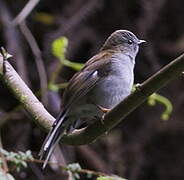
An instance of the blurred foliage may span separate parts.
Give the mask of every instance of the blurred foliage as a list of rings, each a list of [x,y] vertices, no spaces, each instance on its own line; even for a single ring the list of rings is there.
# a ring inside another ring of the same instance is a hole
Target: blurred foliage
[[[57,57],[60,61],[60,63],[77,71],[78,71],[85,65],[81,63],[72,62],[68,60],[67,60],[65,56],[68,45],[68,39],[65,37],[61,37],[59,38],[54,41],[53,40],[52,47],[52,51],[53,55]]]
[[[15,179],[11,174],[0,171],[0,180],[15,180]]]
[[[52,15],[48,13],[42,12],[36,12],[33,17],[36,21],[40,22],[47,25],[51,25],[54,24],[55,20],[55,17]]]
[[[101,176],[96,179],[98,180],[126,180],[128,179],[120,178],[122,177],[112,176]]]
[[[79,164],[80,163],[71,163],[73,164],[69,164],[66,168],[63,168],[64,170],[69,171],[72,175],[73,180],[78,179],[80,179],[80,177],[79,173],[82,168],[81,167]]]
[[[59,88],[60,89],[58,85],[57,84],[49,83],[48,85],[48,89],[55,92],[58,92]]]
[[[5,161],[6,161],[11,164],[11,166],[19,173],[22,168],[26,168],[28,167],[27,163],[29,162],[36,163],[43,163],[44,161],[39,160],[35,159],[32,155],[32,152],[29,150],[25,152],[26,153],[20,151],[16,153],[14,152],[9,152],[1,148],[0,149],[0,155],[1,153],[4,157]],[[58,164],[59,167],[63,170],[69,172],[70,176],[70,179],[75,180],[80,179],[80,173],[85,174],[85,175],[87,178],[91,178],[93,176],[100,176],[96,178],[98,179],[96,180],[127,180],[116,176],[103,176],[101,175],[102,173],[90,170],[84,169],[82,169],[79,163],[73,163],[69,164],[65,167]],[[14,178],[11,174],[1,171],[0,172],[0,180],[14,180]],[[3,162],[1,158],[0,159],[0,166],[3,166]],[[53,164],[52,162],[48,162],[48,164]]]
[[[13,165],[16,169],[16,171],[20,171],[21,168],[27,168],[27,161],[32,161],[34,159],[30,150],[27,150],[25,153],[20,151],[16,153],[14,152],[9,152],[1,148],[0,149],[0,153],[3,154],[7,161],[11,163],[11,165]]]
[[[161,119],[164,120],[168,120],[173,110],[173,107],[171,101],[167,98],[157,93],[153,93],[152,95],[148,97],[147,102],[149,106],[154,106],[158,103],[159,103],[164,106],[165,109],[164,110],[162,114],[161,115]],[[140,87],[141,89],[141,84],[137,83],[139,84],[135,84],[132,89],[132,92],[136,91],[134,90],[139,90]]]
[[[167,98],[158,94],[159,93],[153,93],[150,97],[149,95],[148,101],[147,99],[148,105],[153,106],[157,105],[156,104],[156,103],[160,103],[160,104],[164,105],[165,109],[162,114],[161,117],[162,120],[168,120],[173,110],[173,107],[171,101]]]
[[[56,57],[57,57],[60,62],[60,64],[54,72],[52,73],[50,81],[48,85],[48,88],[49,90],[57,92],[58,90],[66,87],[67,85],[67,83],[57,84],[55,82],[56,79],[59,74],[60,71],[63,65],[71,68],[75,70],[75,71],[79,71],[85,65],[81,63],[72,62],[66,59],[66,53],[68,45],[68,39],[65,37],[60,37],[52,42],[52,54]]]

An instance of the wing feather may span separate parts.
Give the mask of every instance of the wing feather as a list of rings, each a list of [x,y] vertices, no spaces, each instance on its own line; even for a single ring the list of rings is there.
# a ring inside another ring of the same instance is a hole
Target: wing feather
[[[102,69],[108,69],[104,67],[107,67],[110,62],[110,59],[112,55],[112,54],[111,50],[110,52],[105,51],[107,52],[101,52],[89,60],[84,67],[80,72],[76,73],[70,81],[68,86],[65,91],[63,98],[63,105],[64,109],[69,110],[71,105],[77,101],[79,99],[90,91],[102,78],[103,77],[99,76],[99,71]]]

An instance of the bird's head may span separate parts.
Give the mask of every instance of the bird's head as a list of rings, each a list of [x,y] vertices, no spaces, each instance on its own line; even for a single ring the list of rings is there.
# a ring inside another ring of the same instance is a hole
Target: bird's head
[[[127,30],[118,30],[114,32],[108,37],[108,38],[101,49],[102,50],[111,50],[111,49],[115,50],[119,50],[123,52],[123,53],[127,53],[131,55],[136,55],[139,49],[139,45],[146,41],[138,39],[133,33]]]

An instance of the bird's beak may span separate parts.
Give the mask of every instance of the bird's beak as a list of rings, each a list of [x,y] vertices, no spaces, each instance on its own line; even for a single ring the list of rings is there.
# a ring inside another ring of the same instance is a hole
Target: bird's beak
[[[144,40],[139,40],[138,43],[139,44],[147,42]]]

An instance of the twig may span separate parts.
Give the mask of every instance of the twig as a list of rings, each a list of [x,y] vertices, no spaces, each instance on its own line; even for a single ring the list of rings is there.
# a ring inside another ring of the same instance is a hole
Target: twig
[[[16,163],[14,164],[17,165],[16,162],[25,162],[43,164],[44,162],[44,160],[35,159],[32,155],[31,151],[29,150],[24,153],[19,151],[18,153],[13,152],[9,152],[4,149],[1,146],[0,149],[0,156],[1,154],[6,162],[8,161],[12,163]],[[75,174],[76,173],[82,173],[94,175],[99,176],[107,176],[107,173],[104,173],[91,170],[86,169],[82,169],[78,163],[73,163],[68,165],[59,163],[54,161],[49,161],[48,164],[53,165],[54,165],[65,171],[67,171]]]
[[[88,1],[81,7],[79,11],[68,20],[61,24],[61,26],[57,32],[58,33],[57,36],[61,34],[65,34],[67,31],[67,33],[76,27],[76,26],[81,24],[81,22],[85,20],[94,14],[99,7],[100,9],[103,2],[103,0],[94,0],[92,1]]]
[[[10,53],[11,54],[16,58],[14,59],[18,59],[18,61],[14,62],[13,62],[17,70],[17,71],[23,80],[30,86],[30,83],[29,78],[27,72],[27,67],[25,62],[24,53],[23,43],[19,32],[17,28],[18,27],[13,27],[11,23],[12,17],[11,12],[6,5],[6,1],[2,0],[0,0],[0,19],[2,24],[2,28],[5,39],[6,45],[6,47]]]
[[[35,57],[36,68],[37,66],[40,81],[41,91],[42,102],[44,102],[44,104],[47,104],[47,97],[46,93],[47,87],[47,77],[46,72],[43,61],[40,49],[34,37],[29,29],[26,24],[25,21],[22,21],[20,24],[20,28],[22,33],[27,41]]]
[[[48,34],[46,39],[44,42],[45,48],[43,49],[49,49],[46,47],[50,45],[52,41],[60,36],[71,34],[74,30],[75,33],[77,27],[81,25],[82,24],[80,23],[85,21],[95,13],[96,13],[96,11],[102,7],[103,3],[104,0],[94,0],[92,1],[86,1],[84,5],[82,5],[82,6],[77,12],[73,14],[72,10],[71,12],[72,12],[69,18],[70,19],[60,21],[58,29],[56,31],[49,33]],[[58,18],[61,19],[61,17]]]
[[[63,64],[59,61],[57,61],[57,65],[55,71],[52,72],[49,82],[49,86],[51,84],[55,84],[59,74],[63,66]]]
[[[13,25],[17,25],[19,24],[26,19],[26,18],[37,4],[38,4],[40,0],[29,0],[29,1],[24,7],[21,12],[17,15],[15,19],[12,21]]]
[[[133,93],[128,97],[109,112],[105,115],[104,119],[103,124],[99,121],[97,121],[87,127],[81,130],[75,131],[73,133],[65,135],[60,141],[66,144],[75,145],[77,146],[84,144],[88,144],[92,142],[99,137],[110,130],[119,123],[129,114],[147,99],[147,97],[156,91],[165,86],[172,80],[177,77],[183,72],[184,68],[184,54],[183,54],[177,58],[170,63],[155,74],[143,83],[139,89]],[[0,73],[8,87],[12,90],[14,94],[34,118],[35,122],[39,123],[43,128],[49,129],[54,121],[54,118],[45,110],[43,106],[33,94],[29,88],[25,84],[18,75],[12,67],[7,61],[4,62],[6,70],[3,74],[3,56],[0,56]]]
[[[91,174],[97,176],[109,176],[109,174],[104,173],[91,170],[87,169],[81,169],[74,171],[79,173],[86,174]],[[53,162],[49,161],[48,164],[51,165],[56,165],[62,169],[65,170],[69,169],[67,167],[61,164],[56,163],[58,162]],[[32,159],[34,160],[25,160],[26,162],[30,162],[43,164],[44,162],[44,160]]]

